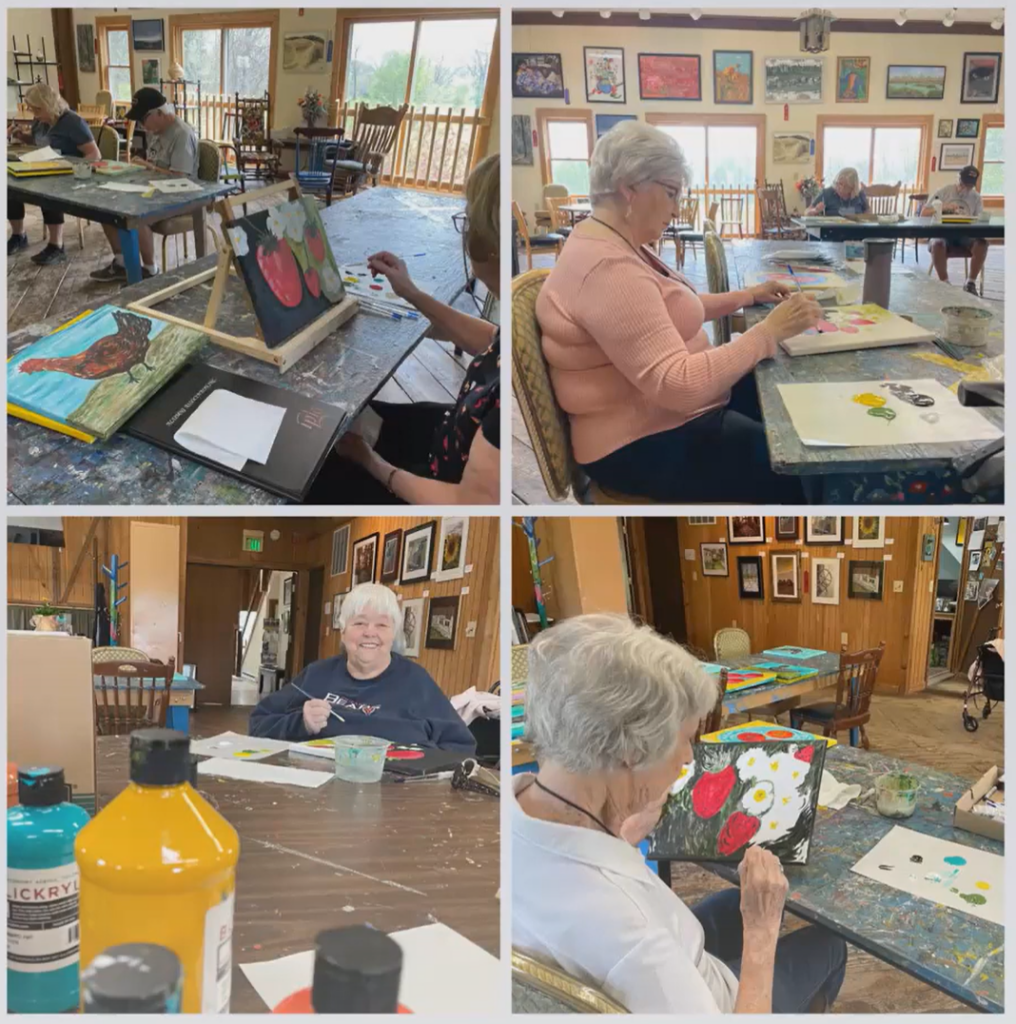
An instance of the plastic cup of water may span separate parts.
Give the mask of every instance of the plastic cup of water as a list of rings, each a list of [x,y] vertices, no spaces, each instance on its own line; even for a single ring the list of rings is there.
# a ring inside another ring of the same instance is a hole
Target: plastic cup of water
[[[391,742],[378,736],[336,736],[334,741],[335,759],[335,777],[340,780],[357,783],[375,783],[380,781],[384,770],[387,751]]]

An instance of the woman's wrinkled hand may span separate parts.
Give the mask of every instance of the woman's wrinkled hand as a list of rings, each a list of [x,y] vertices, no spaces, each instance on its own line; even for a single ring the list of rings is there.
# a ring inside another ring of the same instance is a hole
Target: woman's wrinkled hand
[[[773,854],[757,846],[751,846],[738,867],[741,894],[740,907],[745,936],[751,934],[763,936],[775,940],[779,933],[788,887],[788,883],[778,858]]]
[[[373,455],[373,450],[362,436],[352,431],[348,431],[340,439],[335,448],[336,454],[359,465],[365,466],[370,462]]]
[[[312,699],[304,703],[302,712],[303,722],[308,733],[315,735],[321,732],[327,724],[330,716],[330,706],[326,700]]]
[[[386,277],[393,291],[402,298],[408,298],[415,288],[414,284],[404,261],[389,251],[381,251],[368,257],[367,262],[368,268],[372,274],[379,275]]]
[[[798,291],[775,307],[763,321],[779,341],[793,337],[817,325],[822,316],[822,310],[816,299]]]

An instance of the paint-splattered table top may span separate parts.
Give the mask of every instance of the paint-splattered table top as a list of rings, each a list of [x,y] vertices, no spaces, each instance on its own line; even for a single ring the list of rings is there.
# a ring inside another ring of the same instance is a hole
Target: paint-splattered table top
[[[889,306],[892,312],[911,316],[914,322],[947,338],[941,308],[950,305],[969,305],[990,310],[995,315],[986,349],[962,349],[968,356],[963,363],[952,360],[932,343],[927,343],[790,358],[781,348],[774,359],[763,361],[754,369],[771,462],[776,473],[799,475],[893,472],[946,467],[957,457],[969,455],[983,447],[983,442],[951,442],[863,447],[819,447],[802,445],[777,388],[781,384],[815,382],[934,379],[950,388],[972,372],[982,371],[982,361],[1003,351],[1003,304],[983,300],[927,275],[925,267],[894,263]],[[762,260],[769,252],[803,247],[801,243],[747,240],[732,242],[728,248],[735,267],[730,279],[741,287],[749,273],[774,269]],[[843,256],[843,245],[828,243],[808,243],[808,248],[840,260]],[[744,310],[750,327],[770,313],[769,307],[756,306]],[[977,411],[999,427],[1004,427],[1004,409],[981,408]],[[837,270],[844,277],[860,280],[853,269]]]
[[[839,655],[824,651],[821,655],[791,660],[761,653],[725,659],[719,663],[730,669],[737,669],[757,664],[762,661],[783,661],[796,667],[817,669],[817,674],[794,683],[784,684],[769,684],[728,693],[723,702],[724,713],[728,715],[761,707],[826,688],[835,683],[839,669]]]
[[[1003,856],[1004,844],[952,826],[953,807],[971,780],[841,744],[827,751],[825,767],[840,783],[861,785],[861,796],[840,811],[820,807],[807,865],[785,867],[790,887],[786,906],[799,916],[828,927],[852,943],[979,1010],[1002,1012],[1004,1004],[1004,960],[999,948],[1004,944],[1004,928],[980,918],[910,895],[852,872],[850,868],[896,825]],[[922,784],[914,816],[897,822],[880,816],[874,806],[874,780],[884,773],[901,771],[918,777]],[[737,883],[736,866],[706,865],[728,880]]]
[[[123,434],[91,445],[9,416],[8,421],[8,500],[15,504],[278,504],[277,496]],[[321,216],[337,259],[344,264],[362,264],[369,254],[384,248],[411,256],[410,271],[421,288],[442,302],[452,303],[466,285],[460,237],[450,217],[464,208],[462,198],[376,187],[323,210]],[[426,319],[396,321],[358,313],[283,375],[269,364],[208,343],[199,357],[214,366],[344,408],[348,425],[422,339],[430,325]],[[189,263],[177,271],[122,289],[114,303],[124,306],[160,289],[213,267],[215,256]],[[254,334],[253,316],[237,281],[231,277],[218,322],[239,335]],[[168,313],[202,321],[210,292],[207,283],[176,296],[159,307]],[[31,325],[9,336],[9,354],[57,328],[64,319]]]

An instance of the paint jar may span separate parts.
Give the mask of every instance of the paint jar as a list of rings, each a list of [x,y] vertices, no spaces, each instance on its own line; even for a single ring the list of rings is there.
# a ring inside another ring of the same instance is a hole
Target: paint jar
[[[344,781],[359,783],[370,783],[379,782],[383,774],[387,752],[391,741],[379,737],[367,736],[337,736],[334,743],[335,755],[335,777]]]
[[[79,945],[79,873],[74,856],[75,837],[90,822],[87,812],[70,802],[62,768],[27,768],[17,773],[20,805],[7,810],[8,898],[8,941],[7,1008],[9,1013],[61,1013],[75,1010],[78,1004]]]
[[[946,340],[965,347],[978,348],[987,346],[989,329],[994,318],[992,311],[980,307],[951,305],[942,308],[941,312],[945,320],[945,328],[944,335]]]
[[[863,283],[862,302],[875,304],[884,309],[889,309],[892,264],[895,241],[891,239],[868,238],[864,242],[865,275]]]
[[[109,947],[135,943],[155,943],[170,949],[179,959],[183,970],[182,1013],[228,1013],[232,970],[231,956],[235,876],[240,844],[235,829],[188,783],[191,767],[187,735],[167,729],[145,729],[130,734],[130,782],[78,836],[75,851],[81,874],[81,957],[87,964]]]
[[[875,780],[876,807],[879,813],[887,818],[898,819],[907,818],[913,815],[916,806],[920,783],[916,777],[902,773],[886,773]]]
[[[92,164],[86,161],[74,162],[73,171],[73,176],[77,179],[81,179],[86,180],[90,178],[93,172]]]
[[[82,1013],[180,1013],[182,987],[182,968],[179,960],[173,952],[160,945],[137,943],[117,946],[106,950],[94,959],[81,975]]]

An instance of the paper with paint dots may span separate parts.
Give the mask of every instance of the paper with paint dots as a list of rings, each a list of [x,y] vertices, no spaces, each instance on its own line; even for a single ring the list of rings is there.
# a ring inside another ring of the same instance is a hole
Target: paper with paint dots
[[[851,870],[860,875],[914,896],[964,912],[999,925],[1004,925],[1004,857],[895,825]]]
[[[193,754],[218,758],[227,758],[242,761],[259,761],[288,750],[290,746],[290,742],[241,735],[230,731],[205,739],[192,739],[190,749]]]

